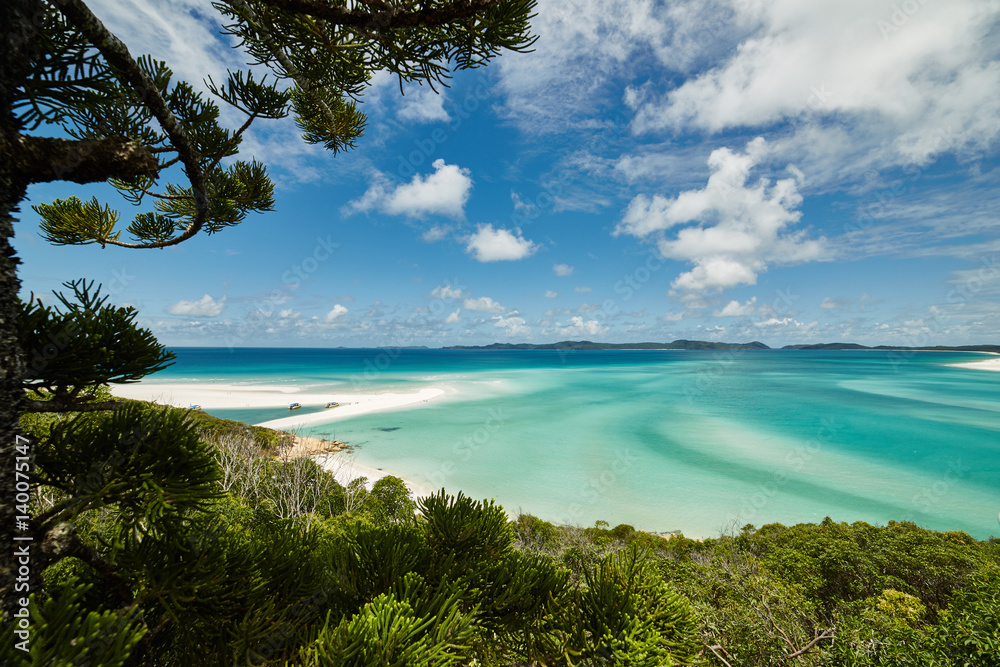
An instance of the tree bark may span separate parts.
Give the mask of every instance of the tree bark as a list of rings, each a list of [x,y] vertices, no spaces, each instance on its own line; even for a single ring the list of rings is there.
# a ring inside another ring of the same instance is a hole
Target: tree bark
[[[14,223],[19,204],[26,196],[27,182],[10,159],[1,159],[0,164],[0,616],[6,624],[14,610],[17,596],[14,590],[16,571],[15,546],[31,546],[31,542],[14,542],[15,535],[26,536],[28,532],[16,530],[16,494],[15,463],[17,439],[20,434],[18,421],[25,399],[22,383],[24,372],[23,355],[18,343],[16,297],[21,285],[16,273],[19,262],[13,249]],[[3,0],[0,4],[0,88],[0,145],[10,145],[20,137],[21,128],[13,113],[13,95],[25,81],[35,54],[44,8],[38,0]],[[31,579],[37,583],[37,572],[31,572]]]
[[[32,183],[49,182],[58,180],[82,183],[102,182],[112,178],[130,182],[138,176],[156,177],[158,170],[158,161],[148,148],[125,137],[113,137],[75,141],[71,140],[45,137],[21,136],[14,145],[0,145],[0,152],[11,160],[16,170]]]

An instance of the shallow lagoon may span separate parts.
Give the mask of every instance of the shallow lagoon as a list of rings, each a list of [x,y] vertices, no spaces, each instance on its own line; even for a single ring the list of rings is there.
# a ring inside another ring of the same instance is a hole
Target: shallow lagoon
[[[615,351],[611,352],[388,350],[219,349],[181,348],[176,365],[155,376],[156,382],[201,381],[293,384],[315,392],[410,391],[430,385],[447,388],[450,396],[416,408],[371,414],[303,429],[301,433],[350,441],[360,463],[381,468],[425,486],[497,499],[511,512],[525,511],[553,521],[588,525],[599,519],[657,531],[681,530],[688,536],[705,537],[745,524],[815,522],[825,517],[878,524],[905,519],[937,530],[964,530],[981,539],[1000,533],[1000,373],[942,366],[984,357],[968,353],[844,351]],[[219,410],[212,413],[255,423],[289,414],[284,410]]]

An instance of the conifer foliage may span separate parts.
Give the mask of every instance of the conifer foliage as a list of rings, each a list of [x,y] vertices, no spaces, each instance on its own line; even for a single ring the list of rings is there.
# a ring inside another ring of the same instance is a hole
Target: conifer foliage
[[[359,107],[362,93],[376,70],[388,70],[404,82],[444,84],[451,70],[478,67],[505,50],[528,50],[533,42],[528,24],[535,0],[415,0],[411,2],[299,0],[219,0],[214,6],[254,67],[228,72],[223,82],[207,81],[207,92],[175,77],[168,64],[136,51],[113,35],[83,0],[8,0],[0,4],[0,244],[0,497],[0,541],[9,545],[15,528],[14,493],[15,452],[21,412],[29,410],[101,410],[113,407],[93,399],[94,388],[104,382],[131,382],[170,363],[170,356],[133,323],[134,310],[109,308],[85,281],[70,284],[75,300],[63,299],[61,308],[19,302],[18,260],[12,246],[17,213],[31,184],[48,182],[107,183],[136,213],[127,220],[116,203],[67,197],[35,204],[44,238],[53,244],[161,248],[240,224],[250,214],[273,209],[273,187],[264,165],[240,151],[243,138],[253,124],[293,116],[305,140],[338,152],[355,146],[366,121]],[[13,563],[8,549],[0,553],[0,616],[9,621],[13,608]],[[164,517],[182,516],[175,499],[149,477],[147,499],[162,497],[163,507],[143,509]],[[52,560],[73,540],[53,542],[46,526],[35,522],[31,529]],[[234,108],[245,117],[239,127],[225,127],[220,120],[220,103]],[[142,641],[149,645],[155,633],[146,633]],[[126,469],[116,458],[110,468]],[[43,394],[25,395],[26,386]]]

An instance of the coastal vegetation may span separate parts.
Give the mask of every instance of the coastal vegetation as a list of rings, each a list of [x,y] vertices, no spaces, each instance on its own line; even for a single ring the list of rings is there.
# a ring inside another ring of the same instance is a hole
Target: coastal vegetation
[[[73,546],[44,567],[30,605],[36,620],[30,656],[13,651],[15,624],[7,624],[2,642],[6,664],[177,665],[651,665],[774,665],[793,659],[804,665],[996,665],[1000,649],[1000,540],[978,541],[963,533],[927,531],[911,523],[847,524],[826,520],[820,524],[747,526],[710,540],[647,533],[626,525],[558,526],[524,513],[512,520],[494,503],[441,492],[415,502],[399,478],[383,477],[368,490],[362,479],[344,486],[312,460],[268,457],[248,431],[201,434],[194,412],[130,401],[117,410],[55,415],[26,414],[21,422],[38,444],[32,510],[41,521],[61,521]]]

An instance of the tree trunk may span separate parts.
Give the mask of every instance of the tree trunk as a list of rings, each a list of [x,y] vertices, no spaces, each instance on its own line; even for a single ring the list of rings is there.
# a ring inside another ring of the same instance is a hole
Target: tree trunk
[[[15,595],[14,586],[18,566],[14,550],[28,544],[30,554],[32,542],[14,542],[15,535],[26,536],[31,533],[17,530],[15,463],[19,416],[24,404],[22,381],[24,371],[23,356],[18,343],[16,316],[16,299],[20,286],[17,274],[18,260],[12,247],[14,216],[26,194],[27,184],[9,160],[0,160],[0,545],[0,615],[6,624],[18,598],[25,592]],[[14,92],[22,85],[28,75],[38,42],[37,37],[44,12],[42,4],[36,0],[3,0],[0,4],[0,88],[0,154],[9,154],[8,149],[17,141],[21,129],[12,111]],[[36,582],[38,573],[31,571],[31,578]]]

